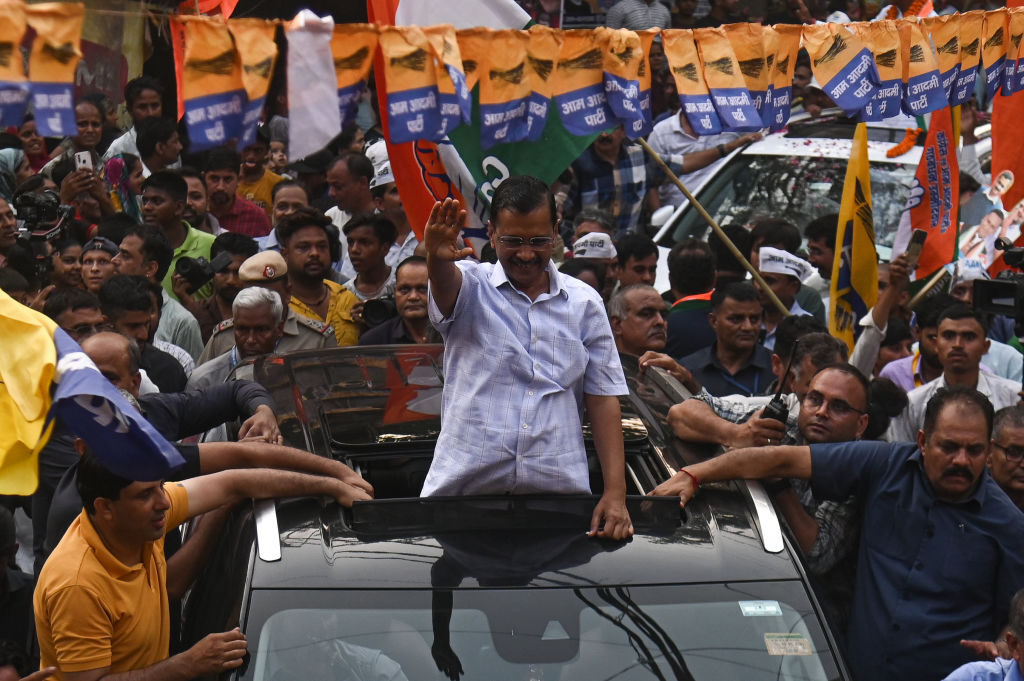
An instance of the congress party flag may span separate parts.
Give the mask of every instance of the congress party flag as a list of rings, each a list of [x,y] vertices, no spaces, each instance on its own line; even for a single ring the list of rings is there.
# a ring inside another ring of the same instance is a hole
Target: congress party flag
[[[831,23],[803,26],[803,41],[811,60],[812,71],[823,90],[848,115],[855,115],[871,100],[879,83],[877,70],[871,51],[859,38],[848,30],[844,25]]]
[[[893,247],[893,254],[905,252],[909,244],[913,229],[922,229],[928,232],[917,266],[916,279],[924,279],[956,258],[959,190],[959,167],[956,152],[958,144],[954,131],[951,109],[947,107],[932,113],[924,148],[907,201],[907,206],[901,216]]]
[[[857,323],[877,301],[878,287],[877,258],[873,220],[866,124],[862,122],[857,124],[846,174],[839,214],[829,305],[829,333],[844,341],[852,353]]]
[[[0,5],[0,25],[4,26],[4,42],[10,45],[9,49],[0,49],[0,126],[20,126],[28,103],[29,87],[25,74],[23,60],[19,49],[27,29],[25,4],[19,0],[1,0]]]
[[[73,89],[76,69],[81,56],[80,45],[81,34],[84,21],[84,5],[77,3],[50,2],[26,5],[27,22],[36,32],[29,59],[29,78],[31,82],[32,101],[38,132],[42,137],[74,135],[77,131],[74,109]]]
[[[508,176],[529,173],[551,184],[589,145],[597,135],[577,137],[567,132],[556,112],[545,115],[538,101],[531,101],[531,139],[509,144],[498,144],[485,151],[482,146],[478,83],[473,95],[472,122],[450,132],[448,139],[435,143],[422,139],[404,144],[388,144],[389,158],[402,193],[402,201],[415,231],[420,234],[434,202],[448,197],[457,198],[469,214],[469,223],[463,235],[466,242],[479,250],[487,239],[487,212],[494,189]],[[369,19],[380,24],[425,25],[440,22],[450,23],[459,31],[476,27],[496,29],[523,29],[530,23],[530,16],[512,0],[448,0],[441,4],[434,0],[368,0]],[[558,46],[561,34],[551,33],[547,44],[534,43],[533,33],[545,33],[541,27],[533,27],[531,31],[530,55],[536,59],[530,68],[548,75],[549,79],[530,79],[535,93],[552,93],[557,51],[552,52],[551,45]],[[382,111],[386,110],[383,100],[387,89],[382,78],[384,63],[379,53],[375,67]],[[383,123],[387,134],[388,119],[385,115]]]
[[[185,44],[182,93],[184,98],[185,119],[192,151],[199,151],[212,148],[240,138],[247,95],[242,82],[240,58],[227,24],[222,20],[205,17],[181,17],[185,22]]]
[[[30,495],[38,486],[38,455],[48,440],[54,416],[59,417],[94,450],[99,458],[115,473],[137,480],[152,480],[162,478],[171,466],[181,465],[182,460],[176,449],[153,429],[137,410],[130,406],[71,338],[50,319],[18,303],[0,290],[0,335],[4,340],[4,352],[0,354],[0,434],[0,494]]]
[[[287,75],[289,110],[289,155],[294,158],[303,158],[321,149],[341,131],[341,125],[337,85],[337,75],[332,56],[331,46],[334,33],[334,20],[330,17],[319,17],[308,9],[303,9],[285,27],[285,34],[288,42]]]
[[[240,57],[242,82],[245,89],[247,100],[243,117],[241,138],[238,144],[239,150],[255,142],[278,51],[275,39],[276,23],[261,19],[245,18],[230,20],[228,24]]]

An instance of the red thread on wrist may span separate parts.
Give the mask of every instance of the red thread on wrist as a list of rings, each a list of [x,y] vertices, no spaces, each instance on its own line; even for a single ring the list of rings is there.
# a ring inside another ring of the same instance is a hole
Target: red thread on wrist
[[[695,490],[699,488],[700,483],[698,477],[694,474],[684,468],[679,471],[688,476],[692,480],[694,484]]]

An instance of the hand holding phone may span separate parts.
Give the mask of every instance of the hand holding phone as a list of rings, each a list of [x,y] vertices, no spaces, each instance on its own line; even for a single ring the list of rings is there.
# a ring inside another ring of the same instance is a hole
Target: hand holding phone
[[[914,229],[907,251],[908,259],[908,272],[913,272],[916,270],[919,258],[923,248],[924,243],[927,237],[927,231],[920,229]]]

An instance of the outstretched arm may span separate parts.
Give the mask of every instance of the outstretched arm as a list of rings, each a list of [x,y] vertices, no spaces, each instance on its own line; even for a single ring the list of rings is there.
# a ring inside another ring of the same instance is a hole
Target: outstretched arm
[[[354,501],[372,499],[365,490],[332,477],[306,474],[274,469],[245,469],[241,470],[230,470],[189,479],[175,484],[183,486],[188,494],[188,516],[193,517],[224,504],[233,504],[246,498],[259,499],[305,496],[330,496],[344,506],[351,506]]]
[[[811,478],[811,459],[809,446],[776,446],[738,449],[680,470],[669,480],[655,488],[651,494],[658,496],[680,496],[682,507],[693,497],[699,483],[738,479],[758,479],[772,477]]]
[[[466,223],[467,215],[466,210],[460,210],[460,203],[448,197],[444,202],[436,202],[432,209],[424,230],[424,239],[431,290],[431,294],[438,308],[444,317],[449,317],[454,310],[462,282],[462,274],[455,265],[455,261],[474,254],[471,248],[460,248],[458,239]]]

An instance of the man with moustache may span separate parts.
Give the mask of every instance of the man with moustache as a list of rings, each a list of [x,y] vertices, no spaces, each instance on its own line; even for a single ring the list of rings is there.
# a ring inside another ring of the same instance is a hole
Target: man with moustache
[[[700,386],[689,372],[669,356],[663,353],[667,342],[667,304],[654,287],[646,284],[633,284],[617,290],[608,302],[607,309],[616,347],[620,354],[636,357],[641,371],[652,365],[664,369],[693,393],[700,391]]]
[[[960,384],[937,390],[926,406],[923,428],[917,434],[915,443],[854,442],[738,449],[684,469],[654,490],[653,495],[679,496],[683,506],[693,497],[700,484],[731,479],[781,477],[809,479],[816,497],[838,500],[857,493],[864,508],[852,611],[847,637],[847,657],[856,681],[895,681],[910,678],[941,678],[973,657],[960,643],[961,639],[992,641],[1006,620],[1008,600],[1024,583],[1024,516],[985,471],[993,419],[992,405],[982,393]]]
[[[430,323],[427,311],[428,287],[428,273],[426,259],[421,256],[412,255],[399,263],[396,269],[395,299],[396,315],[391,319],[367,330],[359,338],[359,345],[401,344],[439,342],[440,338]]]
[[[183,220],[196,229],[214,235],[218,235],[226,230],[220,227],[216,217],[209,213],[208,206],[208,195],[207,186],[202,173],[192,167],[183,167],[175,171],[187,182],[186,204],[183,213]]]
[[[291,290],[290,307],[298,315],[333,326],[338,346],[354,345],[358,342],[360,327],[353,318],[352,309],[359,301],[354,293],[328,278],[331,260],[328,226],[331,220],[310,207],[298,209],[279,223],[276,229],[277,236],[281,245],[281,254],[287,265],[288,283]]]
[[[270,220],[266,212],[256,204],[238,195],[239,179],[239,170],[242,161],[240,153],[226,147],[218,147],[209,152],[205,166],[204,176],[208,190],[209,210],[217,219],[222,229],[255,238],[266,236],[271,230]]]
[[[1024,405],[1018,405],[1002,408],[995,413],[991,446],[988,462],[988,472],[1019,509],[1024,510],[1024,442]]]
[[[588,284],[559,274],[550,258],[555,245],[557,217],[554,198],[546,184],[530,176],[514,176],[501,182],[490,203],[489,233],[499,263],[478,263],[462,260],[473,253],[459,239],[468,214],[451,198],[434,205],[424,232],[430,282],[430,318],[445,339],[445,373],[440,432],[432,464],[421,492],[423,496],[473,494],[590,493],[589,469],[582,437],[581,411],[587,409],[605,488],[592,516],[590,535],[620,540],[634,533],[625,504],[625,468],[619,399],[628,391],[600,295]]]

